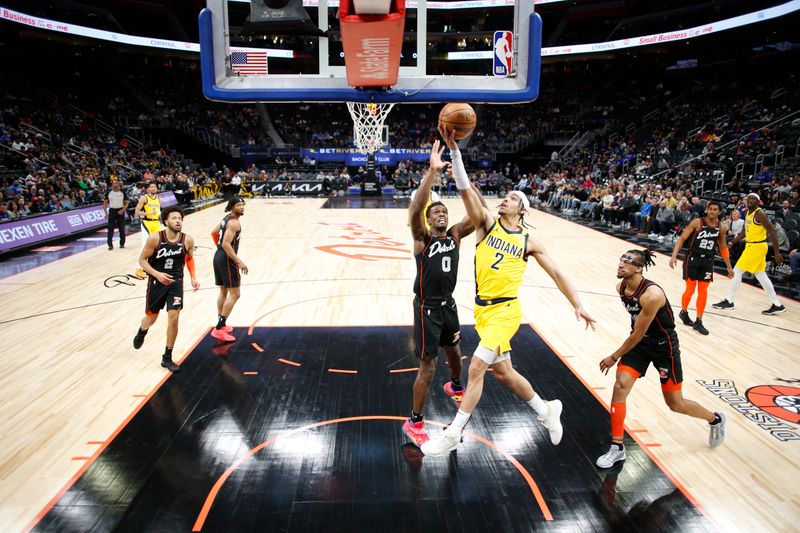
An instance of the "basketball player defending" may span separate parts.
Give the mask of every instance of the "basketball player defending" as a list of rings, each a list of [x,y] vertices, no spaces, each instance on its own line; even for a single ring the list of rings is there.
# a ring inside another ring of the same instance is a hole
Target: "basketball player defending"
[[[520,191],[510,191],[500,205],[497,219],[482,205],[471,187],[453,134],[440,127],[440,132],[445,139],[451,153],[454,178],[469,216],[476,228],[475,272],[477,291],[474,314],[480,342],[470,363],[467,387],[460,408],[451,424],[442,435],[423,444],[421,448],[426,455],[440,455],[455,449],[460,441],[461,433],[482,395],[484,377],[490,365],[497,380],[507,387],[536,411],[540,420],[549,431],[551,442],[557,445],[561,441],[563,430],[560,419],[563,404],[558,400],[546,402],[535,393],[529,381],[514,370],[511,364],[511,339],[518,329],[522,318],[521,306],[517,297],[529,256],[533,256],[575,308],[575,316],[594,329],[595,321],[583,307],[573,287],[547,253],[543,245],[529,235],[524,226],[523,218],[529,206],[528,198]]]
[[[719,219],[722,209],[720,203],[711,200],[706,207],[706,216],[692,220],[682,233],[675,245],[669,264],[670,268],[674,268],[677,263],[677,255],[685,242],[689,241],[689,249],[683,264],[683,278],[686,283],[686,288],[683,294],[679,316],[684,324],[693,328],[703,335],[709,335],[708,330],[703,326],[702,319],[707,300],[708,285],[713,281],[713,272],[715,252],[717,245],[727,268],[729,278],[733,277],[733,271],[730,262],[730,254],[725,238],[727,229],[722,225]],[[688,306],[697,286],[698,296],[696,305],[697,317],[695,321],[691,320],[688,313]]]
[[[780,265],[784,262],[779,250],[776,231],[764,211],[759,207],[760,199],[759,195],[751,192],[746,198],[747,211],[745,219],[745,231],[738,234],[732,241],[730,247],[734,246],[744,237],[746,241],[745,247],[734,268],[734,276],[726,299],[712,305],[717,309],[733,309],[735,294],[741,283],[744,272],[749,272],[754,275],[761,285],[771,302],[771,307],[761,312],[765,315],[773,315],[783,313],[785,308],[778,299],[773,285],[766,273],[766,256],[768,251],[767,238],[768,234],[773,245],[775,264]]]
[[[678,339],[674,327],[674,319],[670,305],[662,288],[643,277],[643,270],[654,264],[652,250],[630,250],[620,258],[616,277],[621,280],[616,289],[626,309],[630,314],[632,330],[629,336],[615,352],[600,362],[600,370],[606,373],[618,363],[611,405],[611,445],[609,451],[597,459],[596,463],[599,468],[609,468],[626,457],[623,443],[626,400],[637,378],[642,377],[651,363],[658,370],[664,399],[670,410],[708,421],[709,425],[709,447],[715,448],[722,444],[725,436],[725,413],[713,413],[693,401],[682,397],[682,371]]]
[[[161,204],[156,183],[154,182],[148,182],[145,189],[146,193],[139,198],[135,211],[135,216],[141,218],[141,243],[140,253],[144,248],[150,236],[158,233],[163,229],[161,223]],[[145,270],[138,268],[136,272],[136,276],[143,280],[146,276]]]
[[[238,257],[238,253],[241,231],[240,217],[244,215],[245,201],[239,197],[232,197],[224,210],[230,214],[225,215],[219,225],[212,231],[211,235],[217,248],[213,260],[213,265],[216,285],[220,287],[217,303],[218,315],[218,323],[211,333],[212,337],[224,342],[231,342],[236,340],[231,333],[233,328],[225,324],[227,319],[240,296],[241,273],[248,274],[248,269],[245,263]]]
[[[468,216],[448,229],[448,210],[441,201],[429,202],[431,187],[441,171],[448,166],[441,158],[444,148],[437,139],[432,147],[429,169],[414,196],[409,208],[409,217],[414,246],[417,273],[414,285],[414,336],[415,354],[420,360],[420,367],[414,384],[411,417],[403,423],[403,431],[418,447],[429,440],[423,420],[423,410],[435,372],[439,346],[441,346],[447,358],[452,380],[444,385],[445,392],[459,405],[464,391],[461,381],[460,327],[456,305],[452,295],[457,282],[459,258],[459,247],[462,239],[474,231],[474,227]]]
[[[185,264],[190,275],[193,290],[199,290],[199,284],[196,279],[194,260],[192,253],[194,246],[192,237],[182,232],[183,212],[178,206],[169,206],[160,213],[166,229],[152,235],[148,238],[138,262],[148,276],[146,303],[146,312],[139,329],[133,340],[134,349],[139,349],[142,345],[149,328],[156,320],[161,309],[167,306],[168,322],[166,346],[161,365],[173,372],[180,372],[180,367],[172,361],[172,352],[178,331],[179,315],[183,305],[183,269]]]

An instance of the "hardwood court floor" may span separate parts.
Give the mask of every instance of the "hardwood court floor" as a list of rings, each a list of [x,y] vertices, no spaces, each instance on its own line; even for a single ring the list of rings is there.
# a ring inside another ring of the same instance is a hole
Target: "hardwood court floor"
[[[125,250],[94,249],[0,281],[5,310],[0,326],[4,342],[0,352],[0,397],[5,412],[0,422],[4,445],[0,449],[0,522],[7,531],[22,530],[63,494],[102,450],[111,450],[125,431],[126,422],[144,405],[152,410],[154,388],[170,380],[158,364],[166,327],[162,316],[139,352],[130,346],[144,306],[144,283],[103,285],[107,278],[134,272],[138,236],[132,236]],[[670,413],[663,403],[655,375],[640,380],[629,401],[627,425],[630,434],[719,530],[791,530],[800,518],[800,429],[790,409],[800,392],[797,347],[800,336],[800,304],[785,300],[786,314],[765,318],[759,311],[768,305],[761,290],[742,285],[733,312],[707,311],[704,322],[712,334],[707,338],[679,325],[685,381],[685,395],[728,415],[728,439],[722,449],[708,450],[706,424]],[[231,325],[273,328],[409,326],[411,322],[411,287],[414,271],[405,209],[322,209],[324,199],[274,199],[249,201],[243,224],[241,255],[252,271],[244,279],[243,296],[230,319]],[[600,374],[596,365],[622,341],[628,332],[628,316],[614,293],[616,261],[630,244],[544,213],[534,212],[530,220],[558,264],[566,271],[600,324],[596,333],[584,332],[550,279],[534,264],[528,269],[520,295],[526,319],[559,359],[558,364],[570,369],[599,406],[606,407],[614,378]],[[196,238],[200,292],[187,291],[175,353],[179,358],[204,338],[216,315],[209,231],[223,214],[221,206],[187,216],[184,229]],[[565,431],[573,439],[583,439],[584,467],[606,450],[597,412],[585,413],[600,436],[583,432],[579,413],[565,414]],[[463,324],[470,324],[474,282],[472,260],[474,236],[464,241],[456,296]],[[663,285],[673,305],[679,304],[683,285],[678,271],[669,270],[665,256],[647,276]],[[406,336],[372,355],[389,363],[408,356],[411,348]],[[385,416],[405,416],[411,388],[397,390]],[[720,278],[710,288],[709,303],[720,300],[727,291],[727,280]],[[460,200],[447,200],[452,222],[464,215]],[[538,447],[511,450],[511,456],[535,457]],[[451,413],[435,410],[431,420],[448,423]],[[537,383],[536,365],[520,368]],[[237,329],[238,345],[249,341],[246,330]],[[525,439],[541,444],[541,437],[525,430]],[[494,425],[486,420],[485,437],[491,438]],[[775,396],[789,409],[776,406],[770,395]]]

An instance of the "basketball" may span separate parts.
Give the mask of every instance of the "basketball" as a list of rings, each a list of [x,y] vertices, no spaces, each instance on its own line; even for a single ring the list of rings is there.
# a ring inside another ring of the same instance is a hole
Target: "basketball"
[[[469,104],[461,103],[449,103],[442,108],[439,115],[439,123],[444,125],[448,131],[455,130],[455,139],[459,140],[468,136],[472,133],[476,125],[477,118],[474,110]]]

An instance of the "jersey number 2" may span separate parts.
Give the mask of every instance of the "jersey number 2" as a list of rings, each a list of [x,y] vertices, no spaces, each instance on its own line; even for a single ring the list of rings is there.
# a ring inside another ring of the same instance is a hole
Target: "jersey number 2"
[[[492,269],[499,270],[499,265],[505,256],[503,254],[498,252],[498,253],[494,254],[497,259],[491,266]]]
[[[170,258],[165,260],[164,269],[167,270],[171,270],[173,267],[174,259]]]

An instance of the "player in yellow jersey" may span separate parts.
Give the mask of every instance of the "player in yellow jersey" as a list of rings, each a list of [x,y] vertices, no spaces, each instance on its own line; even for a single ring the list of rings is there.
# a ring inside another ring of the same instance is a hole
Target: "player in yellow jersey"
[[[143,249],[150,235],[156,234],[163,229],[161,223],[160,217],[161,211],[161,204],[156,183],[151,181],[146,184],[146,193],[140,197],[135,210],[135,216],[141,219],[141,237],[142,243],[139,251]],[[144,279],[146,275],[143,269],[139,268],[136,273],[137,277]]]
[[[538,415],[539,419],[548,430],[552,444],[559,444],[563,433],[560,418],[563,404],[558,400],[546,402],[534,391],[529,381],[511,366],[511,339],[518,329],[522,318],[521,307],[517,297],[529,256],[533,256],[553,280],[574,308],[576,318],[585,320],[586,326],[594,328],[595,321],[582,306],[575,290],[547,253],[543,245],[529,234],[524,225],[523,218],[530,205],[527,197],[520,191],[510,191],[500,205],[497,218],[482,206],[477,195],[471,188],[453,132],[449,133],[440,126],[440,131],[451,153],[454,178],[469,216],[476,227],[477,246],[475,260],[477,294],[475,300],[475,320],[480,342],[470,363],[467,388],[454,420],[442,435],[423,444],[420,449],[427,455],[440,455],[455,449],[459,445],[461,433],[482,395],[484,376],[491,365],[496,379],[528,404]]]
[[[745,247],[734,268],[734,276],[726,299],[712,305],[717,309],[733,309],[735,294],[741,283],[744,272],[752,273],[756,278],[766,293],[771,302],[771,307],[761,312],[765,315],[773,315],[783,313],[785,308],[778,299],[773,285],[766,273],[766,258],[768,250],[767,237],[769,237],[773,245],[775,264],[780,265],[784,262],[779,250],[776,231],[764,211],[759,207],[760,201],[759,194],[751,193],[746,196],[747,211],[745,219],[745,231],[738,234],[728,246],[733,247],[744,237],[746,241]]]

